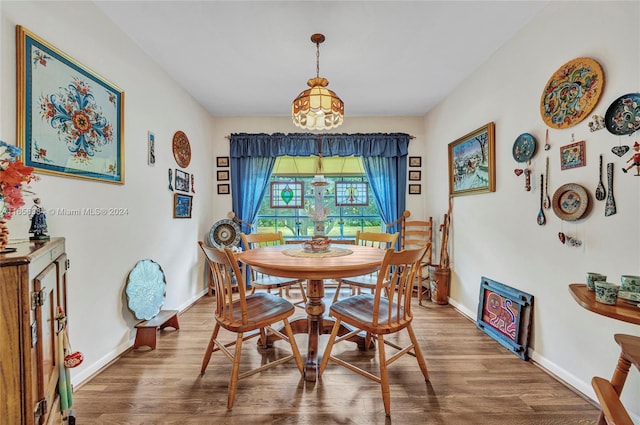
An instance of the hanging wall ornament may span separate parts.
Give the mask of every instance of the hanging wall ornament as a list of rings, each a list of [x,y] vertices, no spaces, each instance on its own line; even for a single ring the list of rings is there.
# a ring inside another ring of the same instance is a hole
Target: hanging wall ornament
[[[512,150],[513,158],[519,163],[526,162],[526,166],[524,169],[516,168],[513,172],[518,176],[524,172],[525,176],[525,190],[529,191],[531,190],[530,177],[530,159],[535,153],[537,144],[535,139],[530,133],[523,133],[516,138]]]
[[[604,117],[602,117],[598,115],[593,115],[592,117],[592,121],[590,121],[588,125],[591,132],[593,132],[601,130],[605,128],[605,126]]]
[[[628,93],[615,100],[608,108],[605,115],[605,125],[608,131],[615,135],[630,135],[640,129],[640,93]]]
[[[634,151],[632,156],[625,162],[630,165],[626,165],[622,169],[623,173],[628,173],[629,170],[635,167],[636,171],[635,175],[640,177],[640,144],[636,140],[633,147]]]
[[[542,93],[540,109],[543,121],[550,127],[559,129],[572,127],[587,118],[598,102],[604,86],[604,73],[599,63],[593,59],[584,57],[574,59],[561,66],[549,79]]]
[[[606,193],[603,182],[602,177],[602,165],[603,159],[602,155],[600,155],[599,160],[599,182],[596,188],[595,193],[595,198],[600,201],[605,199],[606,195]]]
[[[607,166],[608,193],[605,205],[605,216],[610,216],[616,214],[617,210],[616,209],[615,200],[613,194],[613,163],[608,163]]]

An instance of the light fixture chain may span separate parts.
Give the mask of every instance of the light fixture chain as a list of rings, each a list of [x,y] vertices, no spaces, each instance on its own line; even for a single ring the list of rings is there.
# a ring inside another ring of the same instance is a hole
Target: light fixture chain
[[[320,55],[319,50],[319,43],[316,43],[317,50],[316,55],[317,62],[316,69],[316,75],[318,79],[319,77],[319,59]]]

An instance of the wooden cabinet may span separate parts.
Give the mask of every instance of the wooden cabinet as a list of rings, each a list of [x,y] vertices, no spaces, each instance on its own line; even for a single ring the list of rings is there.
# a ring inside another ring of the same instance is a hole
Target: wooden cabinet
[[[54,238],[45,242],[27,242],[10,245],[17,248],[15,253],[0,254],[0,424],[22,425],[59,424],[62,420],[57,386],[60,368],[57,359],[59,321],[57,317],[58,305],[66,311],[67,277],[66,273],[69,265],[65,251],[64,238]]]

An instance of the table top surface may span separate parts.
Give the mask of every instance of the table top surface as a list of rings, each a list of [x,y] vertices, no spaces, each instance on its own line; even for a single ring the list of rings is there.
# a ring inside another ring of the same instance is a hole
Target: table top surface
[[[294,248],[297,246],[289,244],[285,245],[257,248],[240,253],[237,257],[239,261],[248,264],[258,271],[276,276],[310,279],[338,278],[355,276],[374,272],[379,269],[386,251],[382,249],[356,245],[341,245],[333,244],[332,247],[350,250],[351,254],[332,257],[312,254],[303,257],[286,255],[283,251]]]
[[[573,283],[569,285],[569,291],[578,304],[588,310],[604,316],[635,324],[640,324],[640,309],[637,305],[638,303],[631,304],[620,298],[618,298],[616,305],[609,305],[597,302],[595,299],[595,291],[588,291],[586,284]]]

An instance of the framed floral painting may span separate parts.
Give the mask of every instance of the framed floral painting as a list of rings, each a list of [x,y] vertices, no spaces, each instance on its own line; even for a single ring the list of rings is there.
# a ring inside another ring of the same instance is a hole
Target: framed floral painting
[[[124,92],[117,87],[23,27],[16,26],[17,44],[18,104],[17,116],[18,144],[23,150],[24,163],[34,168],[36,172],[120,184],[124,184]]]

